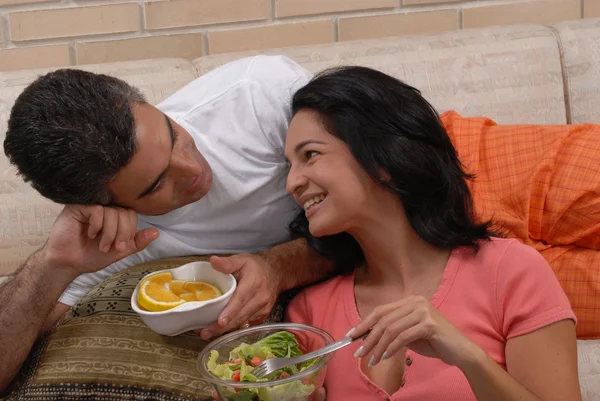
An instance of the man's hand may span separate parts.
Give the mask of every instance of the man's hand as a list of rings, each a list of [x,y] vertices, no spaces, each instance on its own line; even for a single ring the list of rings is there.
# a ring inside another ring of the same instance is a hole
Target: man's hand
[[[275,303],[280,292],[280,278],[274,269],[274,266],[270,266],[266,259],[259,255],[253,254],[241,254],[228,257],[214,256],[210,258],[211,265],[220,272],[234,275],[238,283],[235,292],[216,322],[200,331],[201,336],[205,340],[239,328],[245,324],[259,324],[264,322],[269,315]]]
[[[97,271],[131,254],[141,251],[152,241],[158,237],[158,230],[151,228],[137,232],[137,215],[134,211],[121,208],[97,206],[67,205],[62,211],[53,225],[48,241],[44,248],[44,255],[47,265],[68,269],[77,275]]]

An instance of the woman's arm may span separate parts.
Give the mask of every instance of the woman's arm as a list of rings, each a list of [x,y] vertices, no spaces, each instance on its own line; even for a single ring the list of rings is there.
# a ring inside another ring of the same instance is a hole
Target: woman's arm
[[[507,372],[501,367],[482,350],[476,352],[459,367],[468,380],[478,401],[511,401],[515,400],[530,401],[580,401],[581,397],[577,369],[577,353],[575,327],[571,320],[563,320],[528,334],[508,340],[506,348]]]
[[[369,367],[384,359],[389,358],[406,347],[424,356],[439,359],[449,365],[458,367],[465,375],[478,401],[581,401],[577,370],[576,338],[573,320],[561,320],[529,333],[509,339],[506,348],[507,372],[500,366],[478,345],[464,335],[423,297],[415,296],[376,307],[373,312],[359,323],[348,335],[354,338],[371,331],[355,356],[362,357],[372,351]]]

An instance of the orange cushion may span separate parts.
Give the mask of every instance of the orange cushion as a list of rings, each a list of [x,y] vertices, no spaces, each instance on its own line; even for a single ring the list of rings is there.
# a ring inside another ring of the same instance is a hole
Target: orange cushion
[[[456,148],[460,159],[467,171],[476,175],[475,180],[469,183],[473,196],[477,216],[484,220],[493,219],[494,228],[537,249],[548,261],[568,296],[579,321],[577,329],[578,338],[600,338],[600,125],[591,124],[569,125],[499,125],[487,118],[463,118],[454,111],[443,113],[441,118]]]

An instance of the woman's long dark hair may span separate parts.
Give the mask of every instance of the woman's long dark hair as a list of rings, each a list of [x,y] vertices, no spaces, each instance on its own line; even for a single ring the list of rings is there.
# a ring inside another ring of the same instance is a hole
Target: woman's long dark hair
[[[408,221],[420,238],[434,246],[444,249],[453,249],[460,246],[471,246],[476,253],[479,248],[477,240],[490,239],[489,222],[476,223],[473,213],[472,198],[465,180],[474,178],[463,170],[454,148],[434,108],[423,98],[418,90],[384,73],[366,67],[351,66],[330,69],[318,74],[293,96],[292,111],[294,115],[300,110],[310,109],[318,112],[326,130],[347,144],[354,157],[371,177],[396,194],[402,202]],[[347,232],[318,238],[310,234],[305,214],[302,210],[289,226],[295,237],[305,237],[313,249],[336,263],[339,272],[349,272],[364,261],[364,256],[357,242]],[[392,179],[388,182],[379,175],[383,169]]]

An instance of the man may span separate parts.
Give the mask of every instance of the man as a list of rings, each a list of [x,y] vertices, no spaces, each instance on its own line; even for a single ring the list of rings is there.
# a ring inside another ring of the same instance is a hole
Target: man
[[[47,198],[66,205],[56,221],[45,246],[29,258],[13,280],[0,289],[0,389],[4,388],[17,372],[38,335],[54,325],[62,315],[100,281],[132,265],[160,258],[199,254],[239,254],[229,258],[211,257],[211,263],[219,270],[237,275],[238,288],[217,322],[201,332],[206,339],[250,323],[263,322],[280,292],[327,277],[333,266],[310,251],[303,240],[290,241],[288,225],[296,212],[293,199],[284,191],[288,167],[283,154],[285,135],[291,115],[290,100],[295,90],[311,78],[307,72],[287,58],[262,56],[234,61],[195,80],[155,107],[146,103],[140,91],[115,78],[76,70],[60,70],[41,77],[24,90],[12,109],[4,146],[5,152],[22,177]]]

